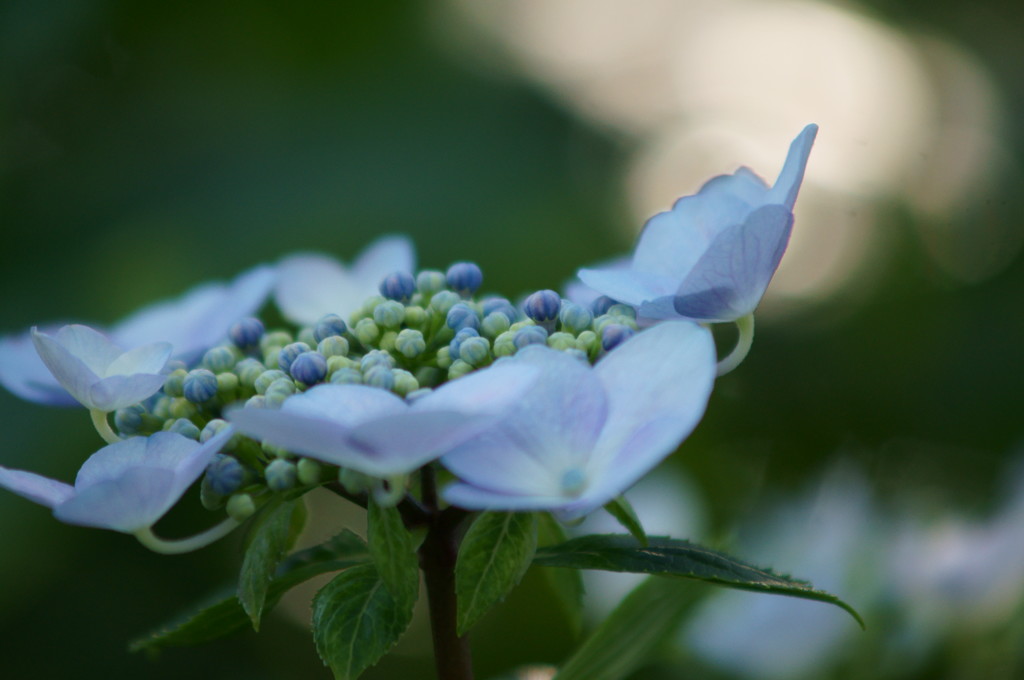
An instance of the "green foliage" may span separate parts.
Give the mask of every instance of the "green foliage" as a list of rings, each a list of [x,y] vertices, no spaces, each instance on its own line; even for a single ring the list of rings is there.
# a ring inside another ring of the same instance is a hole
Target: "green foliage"
[[[508,513],[486,512],[478,516],[468,531],[461,544],[455,568],[457,603],[458,601],[457,626],[459,635],[464,634],[480,617],[505,596],[521,579],[530,564],[537,547],[537,521],[535,513]]]
[[[542,571],[553,593],[566,616],[573,634],[577,637],[582,630],[582,615],[584,588],[581,570],[558,568],[543,568]],[[568,538],[561,524],[548,513],[538,513],[538,542],[542,547],[566,542]]]
[[[612,515],[642,546],[646,546],[648,542],[648,538],[636,513],[632,506],[624,496],[619,496],[604,506],[604,509]]]
[[[863,620],[853,608],[832,594],[813,588],[810,584],[755,567],[726,555],[684,540],[661,537],[651,537],[647,546],[641,546],[634,537],[623,535],[589,535],[538,550],[533,563],[544,566],[640,573],[690,578],[738,589],[791,596],[833,604],[847,611],[863,627]]]
[[[651,661],[653,654],[674,632],[695,596],[693,585],[666,578],[649,578],[629,594],[603,623],[564,665],[554,680],[621,680]]]
[[[166,647],[192,646],[209,642],[245,628],[250,619],[230,587],[226,587],[214,596],[207,599],[205,604],[190,608],[189,613],[131,642],[129,650],[155,653]],[[366,544],[352,532],[346,530],[324,543],[294,554],[279,566],[267,589],[263,610],[267,612],[273,608],[287,590],[319,574],[336,571],[366,562],[369,558]]]
[[[331,669],[336,680],[351,680],[358,677],[365,669],[374,664],[396,643],[411,621],[412,609],[394,597],[386,586],[374,563],[367,563],[342,572],[317,593],[313,601],[313,630],[316,647],[321,658]]]
[[[250,618],[254,629],[258,630],[269,587],[279,563],[293,544],[304,524],[306,515],[303,501],[299,499],[294,501],[272,502],[258,515],[250,531],[239,579],[237,595],[243,608]]]
[[[418,594],[419,578],[419,565],[412,537],[404,525],[397,507],[382,507],[371,499],[368,509],[368,540],[370,553],[381,577],[391,594],[398,602],[407,604],[410,609],[414,606]]]

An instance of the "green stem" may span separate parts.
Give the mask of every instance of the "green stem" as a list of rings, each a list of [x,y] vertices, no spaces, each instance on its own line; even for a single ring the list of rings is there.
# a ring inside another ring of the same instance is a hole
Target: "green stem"
[[[436,483],[433,470],[428,466],[423,469],[422,478],[423,491],[422,500],[431,512],[432,520],[426,537],[419,550],[421,567],[427,592],[436,669],[439,680],[474,680],[468,636],[458,636],[457,631],[457,602],[455,588],[455,567],[458,551],[458,530],[461,522],[452,522],[453,514],[440,512],[437,506]],[[459,520],[464,516],[460,511]]]
[[[109,423],[106,412],[96,409],[91,409],[90,414],[93,424],[100,436],[109,444],[113,444],[123,440],[122,438],[114,432]]]
[[[224,537],[240,525],[239,521],[229,518],[206,531],[191,537],[183,539],[169,540],[160,538],[155,535],[150,527],[139,530],[134,535],[144,546],[157,553],[170,555],[191,552],[203,548]]]
[[[754,320],[753,313],[737,319],[735,322],[739,335],[735,345],[730,354],[717,363],[717,375],[722,376],[734,370],[746,357],[752,346],[754,335]]]

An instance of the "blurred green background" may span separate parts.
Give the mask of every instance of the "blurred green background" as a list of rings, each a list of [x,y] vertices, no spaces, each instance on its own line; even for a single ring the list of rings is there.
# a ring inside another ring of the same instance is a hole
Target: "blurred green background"
[[[607,115],[607,103],[640,102],[670,81],[636,79],[617,96],[591,96],[581,72],[551,67],[563,53],[594,56],[598,76],[611,68],[597,57],[613,36],[572,47],[577,27],[614,4],[561,2],[557,12],[517,15],[504,3],[427,2],[355,3],[150,3],[5,0],[0,6],[0,301],[4,334],[50,320],[113,321],[140,306],[297,250],[321,250],[347,260],[381,233],[406,233],[415,241],[421,266],[443,267],[460,258],[476,260],[485,272],[485,287],[511,296],[562,284],[581,266],[628,251],[643,218],[670,203],[645,203],[639,149],[661,148],[651,118]],[[927,117],[904,123],[907,131],[931,125],[939,140],[954,138],[936,119],[987,132],[984,144],[952,146],[943,156],[876,176],[827,150],[873,143],[822,124],[803,197],[818,208],[797,218],[797,227],[819,235],[805,250],[829,246],[831,224],[859,214],[871,223],[845,232],[873,239],[843,279],[816,293],[794,268],[786,295],[768,299],[753,352],[743,367],[720,382],[701,427],[670,463],[691,477],[708,507],[708,535],[729,543],[735,526],[767,496],[791,493],[821,476],[838,453],[865,471],[879,503],[937,509],[983,518],[997,507],[1001,479],[1020,445],[1024,266],[1020,253],[1024,119],[1024,6],[995,0],[973,3],[936,1],[841,9],[896,38],[924,35],[964,54],[983,83],[925,67],[942,108],[922,105]],[[272,616],[259,636],[249,633],[206,648],[168,652],[156,663],[126,651],[127,641],[232,577],[240,555],[230,541],[195,555],[167,558],[149,554],[125,536],[59,525],[44,509],[5,493],[0,496],[0,643],[5,678],[121,677],[326,678],[299,616]],[[557,663],[575,644],[539,580],[532,575],[474,636],[481,679],[528,661]],[[81,410],[47,410],[1,392],[2,464],[67,479],[98,442]],[[765,140],[766,168],[741,156],[722,165],[694,152],[686,177],[707,178],[747,161],[770,180],[791,137],[816,116],[789,99],[798,123]],[[426,631],[420,624],[367,678],[428,677]],[[948,202],[929,209],[914,202],[915,170],[934,163],[970,176],[943,193]],[[749,118],[722,118],[721,125],[742,128],[745,120],[776,120],[779,103],[724,77],[717,87],[736,95]],[[946,665],[942,653],[893,672],[899,677],[982,677]],[[678,110],[651,116],[685,131],[697,130],[708,109],[687,108],[686,91],[672,99]],[[205,517],[183,511],[169,520],[166,534],[186,533]],[[984,668],[1019,669],[1018,651],[1010,645]],[[630,4],[632,14],[671,13],[676,4],[652,1]],[[780,99],[804,75],[779,69]],[[794,4],[765,2],[756,10],[790,17]],[[679,677],[668,662],[637,677]],[[979,88],[992,90],[991,107],[971,109]],[[843,193],[843,167],[864,180]],[[817,153],[826,179],[812,199]],[[694,191],[700,184],[680,178],[672,196]],[[530,57],[534,34],[552,41]],[[702,18],[716,22],[716,6],[704,3]],[[884,59],[884,52],[854,53],[851,59]],[[812,51],[799,59],[829,71]],[[607,59],[634,65],[618,51]],[[906,157],[926,153],[907,145]]]

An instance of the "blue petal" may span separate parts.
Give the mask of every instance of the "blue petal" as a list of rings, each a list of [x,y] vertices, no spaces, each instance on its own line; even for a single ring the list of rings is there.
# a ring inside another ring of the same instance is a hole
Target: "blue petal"
[[[47,507],[52,508],[71,497],[74,492],[73,486],[30,472],[0,467],[0,486],[29,500]]]
[[[793,217],[788,208],[778,205],[766,205],[754,211],[745,222],[725,230],[712,243],[677,290],[674,306],[679,315],[699,321],[731,321],[753,312],[764,293],[785,251],[792,228]]]
[[[33,328],[32,333],[33,343],[40,358],[59,383],[65,389],[80,403],[89,408],[93,407],[90,391],[92,386],[100,379],[95,372],[81,359],[75,356],[56,339],[47,335],[40,333]]]
[[[813,123],[804,128],[791,144],[784,166],[778,178],[769,193],[767,202],[781,204],[792,210],[796,200],[803,178],[810,151],[819,127]]]
[[[79,491],[71,498],[55,508],[54,515],[58,520],[71,524],[109,529],[126,533],[132,533],[153,525],[177,500],[173,493],[175,486],[175,474],[167,469],[136,467],[125,471],[116,478],[105,480]]]
[[[31,332],[26,332],[19,335],[11,335],[0,338],[0,383],[12,393],[25,400],[37,403],[58,406],[75,406],[79,402],[63,388],[42,361],[32,342]],[[45,333],[56,332],[56,329],[46,328]]]
[[[563,497],[557,496],[506,494],[462,483],[455,483],[445,488],[442,493],[444,500],[453,505],[470,510],[491,510],[514,511],[549,510],[560,508],[569,502]]]
[[[128,376],[117,375],[101,379],[91,385],[88,392],[88,402],[83,402],[86,406],[105,412],[109,412],[137,404],[158,392],[166,381],[167,376],[158,374],[137,374]]]
[[[642,270],[614,268],[615,269],[580,269],[577,274],[580,280],[590,288],[619,302],[637,306],[646,301],[672,294],[678,286],[678,279]]]

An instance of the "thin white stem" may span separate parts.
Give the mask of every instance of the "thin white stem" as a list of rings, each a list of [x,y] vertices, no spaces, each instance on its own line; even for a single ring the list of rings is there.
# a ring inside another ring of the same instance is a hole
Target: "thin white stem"
[[[91,409],[90,414],[93,424],[100,436],[109,444],[113,444],[122,441],[122,438],[114,432],[109,423],[106,412],[96,409]]]
[[[162,554],[180,554],[195,551],[213,543],[227,535],[241,524],[237,521],[229,518],[206,531],[191,537],[183,539],[168,540],[157,537],[149,527],[137,531],[134,535],[144,546],[155,552]]]
[[[753,313],[736,319],[735,323],[739,334],[735,345],[730,354],[717,363],[717,375],[721,376],[730,372],[742,363],[751,349],[754,336],[754,320]]]

